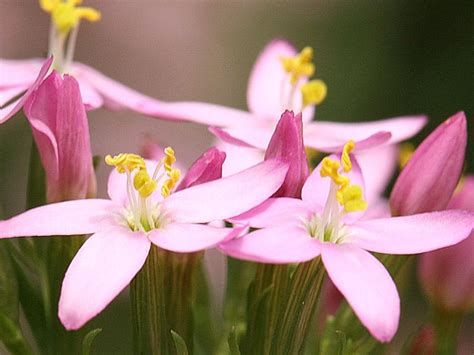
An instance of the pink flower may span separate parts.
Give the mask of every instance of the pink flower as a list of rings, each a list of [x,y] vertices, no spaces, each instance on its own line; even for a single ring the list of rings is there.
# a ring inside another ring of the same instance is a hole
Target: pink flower
[[[351,139],[356,140],[358,151],[384,143],[395,143],[406,139],[416,134],[425,124],[426,116],[411,116],[394,118],[380,121],[357,123],[339,123],[319,121],[311,122],[314,113],[315,105],[312,101],[304,103],[303,89],[314,72],[314,66],[311,62],[304,65],[313,65],[313,70],[308,72],[303,71],[296,81],[293,80],[294,74],[286,70],[285,60],[296,61],[301,59],[308,47],[299,54],[293,46],[285,40],[277,39],[269,43],[259,55],[250,75],[247,91],[247,105],[250,112],[212,104],[196,102],[177,102],[173,103],[155,102],[145,103],[146,110],[150,115],[165,118],[193,121],[215,127],[210,130],[220,138],[230,143],[265,150],[273,133],[282,112],[289,110],[303,114],[304,134],[305,145],[320,151],[329,152],[340,151],[344,143]],[[319,90],[317,103],[321,102],[325,95],[325,85],[317,80]],[[312,51],[308,59],[312,59]]]
[[[72,77],[67,75],[63,77],[54,71],[27,97],[25,104],[25,114],[32,128],[34,138],[46,173],[47,191],[47,202],[55,202],[82,198],[95,195],[95,175],[93,171],[88,123],[86,114],[81,98],[77,81]]]
[[[108,185],[109,199],[92,199],[71,201],[52,204],[33,209],[0,223],[0,239],[24,236],[73,235],[92,234],[75,256],[67,271],[63,282],[59,306],[59,317],[67,329],[78,329],[107,306],[130,282],[145,262],[152,243],[164,249],[180,253],[193,252],[209,248],[240,233],[241,228],[219,228],[202,224],[215,220],[224,219],[243,212],[263,202],[279,188],[286,174],[287,165],[279,160],[269,160],[233,176],[205,183],[171,193],[179,178],[179,172],[170,166],[174,163],[174,152],[168,147],[161,162],[146,162],[135,154],[123,154],[113,158],[108,155],[107,162],[115,166],[123,175],[115,171],[111,173]],[[155,192],[159,187],[161,184],[161,194]],[[153,175],[148,174],[150,168],[154,169]]]
[[[367,206],[362,190],[364,184],[358,164],[349,154],[354,145],[350,141],[344,148],[340,161],[334,156],[324,159],[307,180],[302,190],[302,199],[286,198],[272,198],[252,210],[229,220],[235,223],[245,223],[260,229],[247,235],[221,244],[220,249],[229,255],[240,259],[279,264],[308,261],[320,255],[330,278],[349,303],[361,321],[373,336],[383,342],[391,340],[398,326],[399,314],[399,298],[394,282],[382,264],[367,251],[395,254],[416,254],[455,244],[467,237],[473,228],[474,214],[464,211],[446,211],[421,214],[405,217],[370,219],[361,219]]]
[[[79,84],[82,99],[87,109],[94,109],[104,106],[111,109],[128,109],[147,114],[145,104],[154,104],[155,100],[123,85],[106,76],[94,69],[84,64],[73,61],[73,57],[80,20],[96,21],[100,19],[100,13],[92,8],[76,7],[78,2],[70,1],[55,1],[41,0],[40,3],[43,10],[51,14],[51,21],[48,56],[54,56],[54,62],[49,59],[45,61],[41,58],[13,60],[9,59],[0,59],[0,123],[4,122],[14,115],[21,107],[21,98],[11,102],[16,97],[30,88],[39,84],[47,73],[50,66],[62,74],[66,73],[75,77]]]
[[[410,215],[416,213],[440,210],[445,209],[453,193],[462,171],[467,140],[467,127],[466,118],[463,112],[459,112],[448,119],[439,126],[422,142],[404,168],[397,180],[390,196],[390,206],[394,215]]]
[[[423,289],[433,303],[446,310],[464,312],[470,309],[474,306],[474,232],[469,237],[458,244],[428,253],[420,255],[419,261],[418,274]],[[474,211],[474,176],[465,177],[464,186],[450,201],[448,208],[465,209],[465,210]]]

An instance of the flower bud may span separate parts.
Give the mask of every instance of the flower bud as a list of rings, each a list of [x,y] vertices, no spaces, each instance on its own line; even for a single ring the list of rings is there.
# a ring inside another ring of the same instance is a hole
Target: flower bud
[[[459,112],[448,119],[439,126],[422,142],[398,177],[390,197],[390,204],[393,216],[402,216],[425,212],[436,211],[445,209],[454,191],[462,170],[467,140],[467,129],[466,118],[464,112]]]
[[[273,134],[265,154],[265,160],[273,158],[280,158],[286,161],[290,164],[285,180],[279,190],[272,197],[291,197],[300,198],[302,188],[309,174],[309,168],[303,140],[302,127],[302,114],[294,115],[292,111],[285,111],[282,115]]]
[[[194,162],[176,190],[177,191],[196,185],[222,178],[222,166],[225,160],[226,154],[214,147],[212,147],[205,152]]]

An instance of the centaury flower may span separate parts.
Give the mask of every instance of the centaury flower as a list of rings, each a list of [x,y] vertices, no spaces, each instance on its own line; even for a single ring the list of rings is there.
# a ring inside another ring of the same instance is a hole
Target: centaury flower
[[[259,55],[250,75],[247,92],[247,104],[249,112],[212,104],[196,102],[155,103],[146,103],[146,110],[150,115],[171,119],[186,120],[216,126],[210,130],[220,138],[230,143],[265,150],[281,115],[286,110],[292,110],[297,114],[302,112],[303,116],[305,146],[327,152],[341,151],[345,142],[352,138],[357,141],[357,149],[362,150],[385,142],[394,143],[409,138],[418,132],[426,122],[426,116],[411,116],[394,118],[380,121],[357,123],[339,123],[319,121],[311,122],[315,107],[325,99],[327,90],[326,85],[320,80],[308,80],[315,74],[315,66],[313,62],[313,50],[308,46],[299,53],[288,41],[277,39],[269,43]]]
[[[213,227],[205,224],[211,221],[228,218],[248,210],[264,201],[280,187],[286,174],[287,164],[275,159],[264,162],[233,176],[204,183],[173,192],[180,177],[179,171],[173,167],[174,153],[171,148],[166,148],[164,158],[159,162],[147,162],[136,154],[121,154],[115,157],[107,156],[105,162],[116,167],[109,177],[108,192],[111,199],[93,199],[70,201],[52,204],[33,209],[0,223],[0,238],[29,236],[70,235],[93,234],[84,244],[73,259],[64,278],[59,304],[59,317],[67,329],[77,329],[105,308],[130,282],[144,264],[152,243],[164,249],[180,253],[193,252],[209,248],[240,233],[241,228],[234,229]]]
[[[15,99],[21,94],[42,80],[47,73],[50,66],[60,73],[73,75],[79,83],[82,99],[87,109],[95,109],[104,105],[111,109],[130,109],[147,115],[144,109],[146,103],[151,104],[154,100],[107,77],[87,65],[73,61],[74,51],[80,23],[83,20],[94,22],[101,18],[101,13],[92,8],[79,6],[82,1],[78,0],[40,0],[40,5],[43,10],[51,14],[51,23],[50,27],[48,57],[54,57],[54,61],[37,58],[16,60],[8,59],[0,59],[0,117],[0,124],[14,115],[22,107],[18,104],[21,99]]]
[[[332,156],[324,158],[307,180],[302,190],[302,199],[286,198],[272,198],[252,210],[229,220],[235,223],[245,223],[260,229],[242,237],[221,244],[219,248],[229,255],[241,259],[267,263],[291,263],[308,261],[320,255],[330,278],[347,300],[361,321],[376,339],[386,342],[392,338],[398,326],[400,307],[396,287],[388,272],[379,261],[366,251],[394,254],[412,254],[433,250],[458,243],[469,235],[474,225],[474,213],[456,210],[428,213],[404,217],[369,219],[361,219],[368,206],[363,193],[364,182],[358,164],[349,153],[354,149],[354,141],[346,144],[340,157]]]

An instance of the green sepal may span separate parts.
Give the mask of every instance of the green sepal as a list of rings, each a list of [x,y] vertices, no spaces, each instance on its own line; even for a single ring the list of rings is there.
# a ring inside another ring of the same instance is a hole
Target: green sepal
[[[176,351],[176,355],[188,355],[188,350],[186,344],[184,340],[178,333],[173,330],[171,330],[171,334],[175,345]]]
[[[230,355],[240,355],[241,353],[239,348],[237,334],[236,328],[234,325],[231,329],[230,333],[229,331],[228,342],[230,353]]]
[[[0,312],[0,339],[11,353],[13,355],[28,355],[33,353],[30,347],[24,338],[19,325],[14,321],[4,314]]]
[[[82,355],[90,355],[93,341],[95,340],[96,336],[102,332],[102,328],[97,328],[93,330],[87,333],[87,334],[84,338],[82,344]]]

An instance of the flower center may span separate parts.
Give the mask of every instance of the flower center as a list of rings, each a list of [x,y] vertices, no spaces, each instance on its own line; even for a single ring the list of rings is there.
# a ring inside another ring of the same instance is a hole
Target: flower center
[[[127,178],[127,194],[129,202],[129,209],[126,217],[128,225],[132,230],[150,231],[161,226],[165,223],[165,217],[160,208],[159,203],[152,201],[152,195],[157,188],[159,183],[164,179],[161,188],[161,194],[163,198],[169,197],[180,177],[180,170],[172,167],[176,160],[174,151],[170,146],[164,149],[165,157],[158,162],[152,176],[148,173],[145,161],[140,155],[128,153],[126,154],[120,154],[114,157],[107,155],[105,160],[108,165],[114,166],[119,173],[126,174]]]
[[[352,171],[352,164],[350,156],[350,152],[354,149],[355,143],[351,140],[344,146],[340,161],[327,157],[322,160],[322,166],[320,172],[321,177],[328,177],[331,179],[330,190],[322,214],[315,213],[309,220],[303,223],[311,236],[318,239],[322,242],[327,242],[338,243],[342,242],[347,233],[345,226],[342,220],[345,215],[352,212],[363,211],[367,209],[367,203],[364,199],[362,189],[359,185],[351,184],[349,177],[343,174]]]
[[[283,69],[288,74],[282,83],[280,90],[280,95],[283,109],[293,110],[294,98],[297,90],[298,82],[303,78],[311,78],[315,73],[315,66],[313,62],[313,49],[310,47],[305,47],[300,53],[293,57],[282,57],[280,58]],[[302,95],[301,110],[302,110],[309,105],[318,105],[325,99],[327,92],[327,85],[321,80],[311,80],[301,86],[300,90]]]
[[[51,14],[51,21],[49,39],[49,47],[48,54],[54,56],[54,68],[62,73],[66,72],[68,66],[71,64],[74,52],[80,20],[84,19],[93,22],[100,20],[101,16],[100,12],[90,7],[79,7],[83,0],[40,0],[40,6],[46,12]]]

